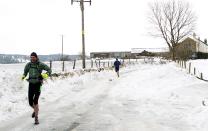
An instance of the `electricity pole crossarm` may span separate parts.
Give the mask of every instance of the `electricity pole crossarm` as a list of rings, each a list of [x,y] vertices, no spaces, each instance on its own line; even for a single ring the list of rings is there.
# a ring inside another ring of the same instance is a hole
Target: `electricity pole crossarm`
[[[79,3],[83,2],[87,2],[90,3],[91,6],[91,0],[71,0],[71,4],[72,6],[74,2],[81,2]]]
[[[82,23],[82,32],[81,30],[82,38],[82,59],[83,69],[86,67],[85,56],[86,58],[85,53],[85,36],[84,21],[84,3],[86,2],[90,3],[91,6],[91,0],[86,0],[88,1],[84,0],[71,0],[71,4],[73,4],[73,2],[79,2],[80,4],[81,11]]]

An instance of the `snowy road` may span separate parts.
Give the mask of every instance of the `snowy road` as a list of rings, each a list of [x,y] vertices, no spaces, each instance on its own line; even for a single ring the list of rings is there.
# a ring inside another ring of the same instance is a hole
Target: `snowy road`
[[[31,112],[28,112],[10,121],[5,121],[0,124],[0,130],[5,131],[75,131],[208,131],[208,107],[202,106],[201,101],[208,97],[208,84],[193,77],[175,66],[173,62],[168,64],[161,65],[141,64],[131,66],[121,70],[121,77],[116,79],[114,72],[110,71],[99,72],[86,74],[82,76],[72,85],[63,84],[62,88],[66,88],[68,92],[64,93],[59,97],[49,102],[40,104],[40,116],[39,114],[40,124],[37,126],[33,125],[33,119],[30,118]],[[52,84],[58,86],[56,82]],[[45,90],[41,96],[44,96]]]

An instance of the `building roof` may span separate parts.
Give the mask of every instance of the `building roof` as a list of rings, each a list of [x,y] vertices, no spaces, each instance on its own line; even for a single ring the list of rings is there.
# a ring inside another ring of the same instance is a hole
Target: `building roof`
[[[111,53],[132,53],[129,51],[118,51],[112,52],[108,51],[110,52],[106,51],[107,52],[104,51],[102,52],[90,52],[94,54],[98,54]]]
[[[163,52],[167,52],[170,50],[167,48],[132,48],[131,51],[131,53],[142,53],[144,50],[148,52],[157,53]]]
[[[181,43],[186,40],[189,39],[191,39],[195,41],[195,42],[199,42],[199,44],[203,44],[207,46],[208,46],[208,44],[201,40],[200,37],[197,38],[193,36],[188,36],[182,40],[181,40],[180,44]]]

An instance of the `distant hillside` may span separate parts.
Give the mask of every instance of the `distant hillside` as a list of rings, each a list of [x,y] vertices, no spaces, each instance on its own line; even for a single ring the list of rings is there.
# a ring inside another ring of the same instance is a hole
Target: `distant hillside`
[[[10,55],[0,54],[0,64],[7,64],[16,63],[20,63],[24,62],[29,61],[28,57],[24,55]]]
[[[39,55],[39,59],[42,61],[48,61],[52,60],[53,61],[57,61],[62,60],[61,56],[62,58],[61,54],[53,54],[51,55]],[[63,59],[66,61],[77,60],[75,59],[80,59],[80,56],[78,55],[64,55]]]
[[[0,54],[0,64],[5,64],[20,63],[26,62],[30,61],[30,57],[26,55],[21,55],[5,54]],[[39,55],[39,59],[44,62],[46,61],[50,61],[51,60],[53,61],[57,61],[61,60],[61,55],[59,54],[54,54],[50,55]],[[67,61],[78,59],[80,59],[80,56],[78,55],[64,55],[64,60]]]

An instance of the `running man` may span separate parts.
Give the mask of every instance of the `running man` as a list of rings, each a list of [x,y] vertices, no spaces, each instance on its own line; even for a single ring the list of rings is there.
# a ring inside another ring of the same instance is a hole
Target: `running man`
[[[45,64],[39,61],[39,59],[36,53],[34,52],[32,52],[30,56],[30,60],[32,60],[28,63],[27,63],[24,69],[24,73],[22,77],[22,80],[24,80],[29,72],[29,77],[28,81],[29,83],[28,96],[29,104],[33,109],[34,110],[32,114],[32,118],[35,118],[35,124],[39,124],[38,115],[39,109],[38,100],[41,92],[41,88],[43,81],[44,78],[46,78],[51,75],[51,69]],[[46,73],[42,73],[43,70],[47,71]]]
[[[119,76],[119,69],[121,64],[120,61],[119,62],[117,57],[115,63],[114,61],[115,73],[116,71],[118,78]]]

